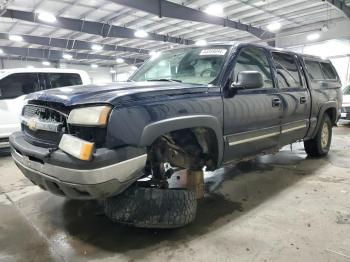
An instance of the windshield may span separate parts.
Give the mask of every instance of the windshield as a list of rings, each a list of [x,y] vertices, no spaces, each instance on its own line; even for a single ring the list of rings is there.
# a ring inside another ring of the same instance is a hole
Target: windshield
[[[343,90],[343,94],[346,95],[350,95],[350,86],[348,86]]]
[[[229,52],[229,46],[211,46],[209,47],[197,47],[182,49],[170,50],[152,57],[132,76],[130,80],[135,81],[174,81],[192,84],[197,84],[206,85],[211,84],[215,85],[218,79],[217,79],[223,66],[226,57]]]

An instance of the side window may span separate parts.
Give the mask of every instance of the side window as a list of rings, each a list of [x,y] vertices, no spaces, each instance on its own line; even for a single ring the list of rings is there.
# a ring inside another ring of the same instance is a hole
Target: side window
[[[233,73],[232,78],[233,76],[233,81],[237,81],[238,74],[243,71],[258,71],[263,75],[264,79],[264,84],[265,82],[264,88],[273,88],[273,85],[271,69],[269,65],[267,57],[263,50],[259,48],[249,48],[251,47],[242,49],[238,56],[236,64]]]
[[[337,79],[337,75],[334,70],[330,63],[323,62],[319,63],[321,64],[322,70],[326,79],[331,80],[335,80]]]
[[[302,83],[297,63],[295,59],[292,55],[277,52],[273,52],[272,54],[273,58],[277,71],[277,75],[278,83],[280,88],[299,88],[303,86]]]
[[[0,80],[0,99],[11,99],[16,98],[20,96],[32,93],[37,91],[41,91],[41,89],[38,82],[38,77],[36,73],[17,73],[8,76]]]
[[[48,73],[47,75],[48,83],[47,88],[56,88],[70,86],[78,85],[82,85],[82,81],[79,74],[61,73]]]
[[[324,77],[320,63],[316,61],[306,60],[305,59],[305,63],[307,71],[307,72],[311,79],[316,80],[323,80],[324,78]]]

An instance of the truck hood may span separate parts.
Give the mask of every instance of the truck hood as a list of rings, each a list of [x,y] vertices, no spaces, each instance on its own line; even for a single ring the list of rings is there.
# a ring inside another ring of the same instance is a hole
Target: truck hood
[[[38,100],[48,102],[62,103],[66,106],[72,106],[86,104],[91,104],[108,103],[116,106],[121,103],[125,103],[134,102],[141,99],[150,98],[156,99],[158,96],[159,100],[165,96],[181,95],[191,93],[203,93],[207,91],[207,87],[202,85],[199,86],[181,83],[165,82],[135,82],[115,83],[96,85],[91,85],[67,87],[59,88],[38,92],[31,94],[26,97],[27,100]]]

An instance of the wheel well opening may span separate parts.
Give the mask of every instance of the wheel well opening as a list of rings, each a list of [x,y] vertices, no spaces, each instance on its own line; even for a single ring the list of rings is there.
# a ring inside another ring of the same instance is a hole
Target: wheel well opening
[[[337,117],[336,110],[335,108],[329,108],[325,111],[325,115],[326,113],[329,117],[333,125],[337,125],[336,124]]]
[[[198,127],[194,128],[190,128],[172,131],[161,136],[156,139],[150,148],[151,151],[156,152],[157,158],[162,158],[162,161],[168,162],[172,165],[183,168],[196,169],[203,168],[205,165],[209,171],[216,170],[218,163],[218,141],[215,133],[212,129],[204,127]]]

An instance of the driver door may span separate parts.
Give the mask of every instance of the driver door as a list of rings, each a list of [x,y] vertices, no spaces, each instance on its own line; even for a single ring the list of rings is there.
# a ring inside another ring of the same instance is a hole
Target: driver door
[[[233,71],[231,75],[232,81],[236,81],[240,71],[259,71],[263,76],[264,80],[264,84],[263,88],[239,90],[233,95],[224,98],[224,126],[225,146],[224,161],[229,162],[235,159],[257,154],[262,152],[262,151],[278,147],[279,143],[282,113],[281,100],[278,89],[274,86],[273,76],[269,54],[266,50],[262,48],[249,46],[240,49],[234,63]]]

